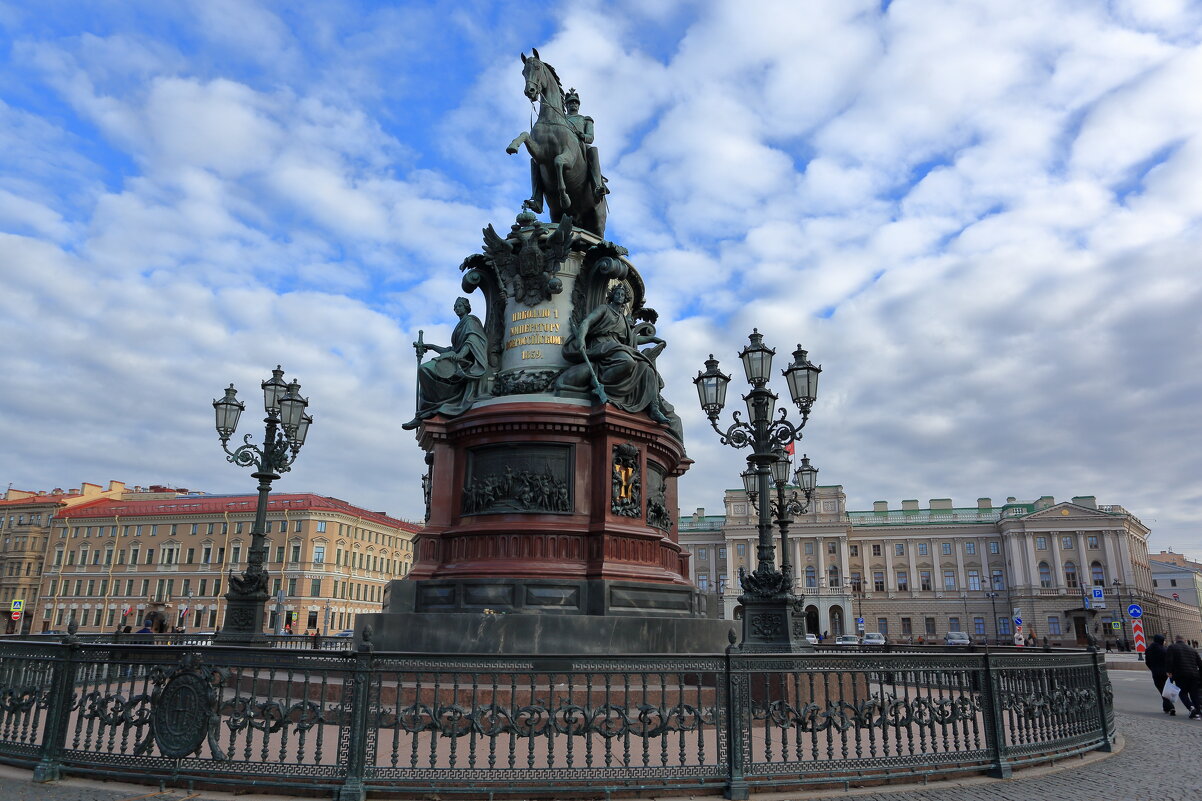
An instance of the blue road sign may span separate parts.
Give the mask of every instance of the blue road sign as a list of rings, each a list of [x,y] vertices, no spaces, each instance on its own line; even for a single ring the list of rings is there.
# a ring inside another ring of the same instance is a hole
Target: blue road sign
[[[1092,591],[1092,597],[1100,600],[1104,599],[1104,588],[1100,587],[1094,587]]]
[[[1134,619],[1139,619],[1142,615],[1142,607],[1138,604],[1130,604],[1127,610],[1130,617]]]
[[[1022,625],[1022,621],[1021,617],[1014,617],[1014,623],[1017,627]]]

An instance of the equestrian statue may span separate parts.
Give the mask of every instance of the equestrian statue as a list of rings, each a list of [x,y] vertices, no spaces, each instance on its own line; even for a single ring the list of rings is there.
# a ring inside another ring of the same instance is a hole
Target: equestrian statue
[[[563,216],[569,215],[576,225],[603,237],[606,221],[606,180],[601,172],[597,150],[593,145],[593,119],[579,114],[580,97],[573,89],[565,96],[559,79],[553,67],[540,59],[536,48],[530,57],[522,54],[525,95],[533,103],[536,98],[540,103],[538,117],[530,131],[519,134],[506,148],[506,153],[515,154],[524,142],[531,159],[532,196],[522,204],[537,214],[542,212],[545,197],[552,222],[558,223]]]

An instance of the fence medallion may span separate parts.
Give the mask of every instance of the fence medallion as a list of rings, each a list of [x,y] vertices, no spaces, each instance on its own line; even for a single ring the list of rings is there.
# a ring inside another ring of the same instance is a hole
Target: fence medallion
[[[210,700],[209,688],[204,680],[195,673],[179,673],[168,682],[155,701],[151,715],[151,723],[155,741],[162,755],[171,758],[181,758],[193,753],[198,749],[208,733]]]

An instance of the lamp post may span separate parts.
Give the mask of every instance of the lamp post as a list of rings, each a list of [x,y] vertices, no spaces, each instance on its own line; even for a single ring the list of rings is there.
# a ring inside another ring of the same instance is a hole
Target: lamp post
[[[329,622],[331,609],[329,600],[327,599],[324,607],[323,624],[323,636],[328,636]]]
[[[213,401],[216,418],[216,428],[228,461],[242,467],[254,467],[253,477],[258,479],[258,502],[246,569],[240,577],[230,571],[225,619],[216,641],[228,644],[256,644],[265,642],[262,627],[264,607],[268,597],[268,574],[264,568],[266,515],[272,482],[289,470],[304,442],[313,418],[304,412],[309,402],[300,395],[298,382],[285,383],[283,370],[278,366],[272,372],[272,377],[261,384],[264,395],[265,433],[262,445],[252,444],[253,433],[244,435],[244,444],[230,452],[227,443],[236,430],[239,417],[246,405],[236,398],[236,390],[232,384],[226,389],[224,398]]]
[[[1123,650],[1127,650],[1127,640],[1123,598],[1121,581],[1117,578],[1112,580],[1112,584],[1115,588],[1118,604],[1118,610],[1120,618],[1120,628],[1122,639],[1122,645],[1119,647]]]
[[[986,592],[986,596],[991,600],[991,607],[995,631],[995,644],[1000,645],[1000,632],[998,628],[998,619],[996,613],[996,600],[999,594],[995,591]]]
[[[694,379],[701,405],[722,443],[738,449],[751,447],[744,487],[754,487],[758,509],[757,566],[750,574],[741,567],[739,573],[743,594],[738,598],[744,609],[742,651],[785,652],[813,649],[805,638],[805,625],[798,598],[792,594],[792,577],[776,567],[772,531],[772,469],[785,445],[800,439],[816,396],[820,367],[809,362],[806,351],[798,346],[792,363],[782,371],[792,399],[801,413],[800,425],[789,422],[785,409],[776,410],[777,395],[767,387],[774,350],[765,346],[758,329],[753,329],[749,343],[739,355],[751,390],[744,398],[749,419],[742,421],[738,410],[733,414],[734,422],[724,432],[718,425],[730,379],[718,369],[718,361],[711,356],[705,363],[706,369]],[[782,530],[782,541],[787,538],[787,523]]]
[[[816,486],[817,469],[811,465],[808,455],[803,455],[802,465],[798,467],[793,476],[794,484],[801,491],[804,501],[796,490],[786,494],[791,463],[788,453],[782,448],[776,450],[774,459],[770,467],[772,482],[776,490],[774,498],[770,498],[769,504],[771,512],[780,533],[781,560],[780,571],[787,576],[792,576],[789,560],[788,530],[795,516],[802,515],[808,511]],[[755,506],[759,498],[758,471],[748,467],[741,475],[749,502]]]

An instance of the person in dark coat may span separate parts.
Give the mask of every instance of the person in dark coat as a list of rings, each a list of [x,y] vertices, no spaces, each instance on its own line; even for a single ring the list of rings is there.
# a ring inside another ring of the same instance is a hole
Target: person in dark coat
[[[1152,673],[1152,677],[1158,693],[1162,693],[1168,677],[1167,672],[1167,662],[1168,658],[1167,649],[1164,644],[1165,638],[1163,634],[1157,634],[1152,637],[1153,642],[1147,649],[1145,655],[1145,661],[1148,668]],[[1175,704],[1162,696],[1162,708],[1165,713],[1171,715],[1176,715]]]
[[[1167,649],[1167,674],[1181,690],[1181,700],[1190,710],[1190,719],[1202,718],[1202,659],[1197,650],[1185,642],[1184,636],[1176,635],[1174,644]]]

